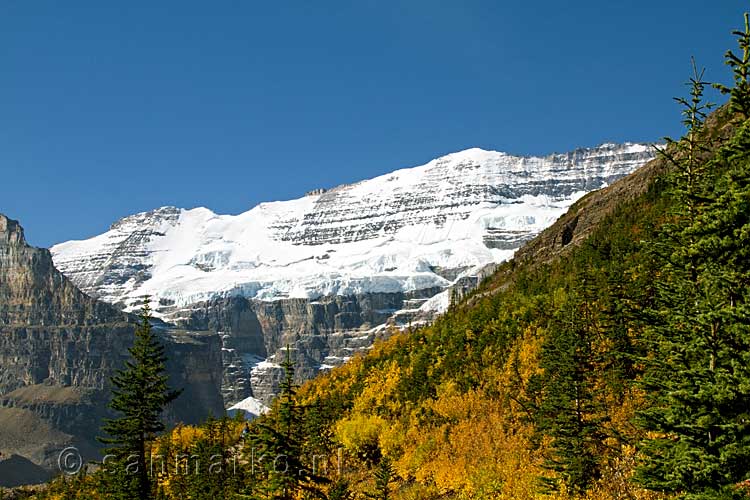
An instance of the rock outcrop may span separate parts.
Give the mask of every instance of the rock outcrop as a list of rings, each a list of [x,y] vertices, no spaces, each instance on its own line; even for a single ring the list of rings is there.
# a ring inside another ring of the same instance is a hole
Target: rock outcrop
[[[277,391],[283,372],[279,366],[289,346],[294,361],[298,380],[309,380],[319,372],[339,365],[357,353],[369,348],[377,336],[385,333],[385,325],[398,313],[411,308],[415,310],[442,289],[423,289],[411,292],[369,293],[347,296],[328,296],[312,301],[305,299],[285,299],[274,301],[263,301],[238,297],[216,299],[197,304],[172,319],[182,325],[195,329],[220,332],[223,342],[224,368],[223,393],[228,405],[252,396],[266,404],[270,403]],[[408,324],[408,319],[401,318],[401,324]]]

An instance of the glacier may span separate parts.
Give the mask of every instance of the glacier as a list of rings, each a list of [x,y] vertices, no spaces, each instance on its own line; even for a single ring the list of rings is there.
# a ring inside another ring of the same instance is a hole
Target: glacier
[[[548,157],[521,157],[475,148],[445,156],[418,167],[403,169],[352,185],[345,185],[294,200],[263,203],[240,215],[219,215],[206,208],[182,209],[166,207],[120,219],[105,233],[87,240],[62,243],[51,247],[55,265],[87,293],[131,311],[137,309],[146,295],[154,299],[156,316],[168,316],[167,312],[218,296],[240,296],[265,300],[404,291],[449,286],[457,276],[448,276],[440,270],[460,270],[459,276],[482,266],[507,260],[519,245],[549,225],[581,196],[628,173],[652,157],[651,149],[645,144],[606,145]]]

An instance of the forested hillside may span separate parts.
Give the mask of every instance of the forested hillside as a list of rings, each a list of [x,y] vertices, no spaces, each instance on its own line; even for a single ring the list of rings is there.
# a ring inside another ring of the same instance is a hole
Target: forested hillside
[[[297,389],[289,378],[271,413],[253,422],[245,439],[239,439],[242,421],[225,419],[196,428],[180,428],[152,443],[153,452],[188,466],[188,471],[167,467],[154,486],[155,498],[504,499],[559,498],[619,499],[694,498],[747,498],[750,489],[750,99],[750,29],[738,33],[740,52],[726,54],[735,80],[728,103],[711,114],[703,96],[706,85],[702,72],[695,69],[686,99],[680,99],[686,136],[670,142],[657,160],[617,184],[580,200],[566,216],[432,325],[396,334],[363,355]],[[114,498],[97,493],[109,479],[102,472],[55,483],[39,498]],[[201,455],[203,465],[218,453],[221,473],[193,473],[188,456]]]

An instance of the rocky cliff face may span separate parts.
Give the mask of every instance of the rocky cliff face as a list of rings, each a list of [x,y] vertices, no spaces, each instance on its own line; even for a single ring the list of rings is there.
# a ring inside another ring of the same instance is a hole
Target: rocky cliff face
[[[28,246],[19,223],[0,214],[0,461],[16,454],[46,468],[55,466],[59,449],[67,445],[77,445],[86,456],[92,456],[96,450],[94,439],[109,398],[109,378],[124,361],[133,338],[134,318],[109,304],[92,299],[56,270],[49,251]],[[216,335],[196,333],[160,328],[170,359],[168,369],[172,385],[186,388],[190,402],[178,400],[169,410],[169,416],[175,420],[195,421],[223,409],[219,391],[221,372],[220,341]]]
[[[283,372],[280,365],[289,346],[295,364],[297,380],[306,380],[325,370],[341,364],[357,353],[369,348],[377,336],[385,334],[385,326],[397,312],[409,307],[415,310],[442,289],[425,289],[411,292],[369,293],[346,296],[327,296],[314,301],[302,298],[265,301],[240,297],[220,298],[197,304],[172,319],[192,328],[219,332],[223,341],[224,375],[222,390],[228,405],[252,396],[266,404],[270,403],[277,391]]]
[[[25,241],[22,229],[17,222],[0,215],[0,324],[4,334],[0,338],[0,393],[7,393],[19,387],[43,383],[104,388],[106,374],[121,362],[121,358],[126,352],[128,333],[131,329],[129,316],[108,304],[93,300],[81,292],[67,279],[55,269],[49,251],[28,246]],[[75,356],[83,351],[88,356]]]
[[[403,327],[412,321],[427,321],[447,306],[451,287],[461,293],[476,284],[483,269],[508,259],[521,245],[547,227],[588,191],[608,185],[653,158],[652,148],[641,144],[608,145],[541,157],[519,157],[498,152],[472,149],[444,156],[419,167],[399,170],[370,180],[326,190],[316,190],[301,199],[263,204],[237,216],[218,215],[205,208],[188,210],[166,207],[124,218],[112,225],[108,232],[85,241],[71,241],[51,248],[57,267],[87,293],[129,311],[137,309],[144,294],[158,298],[157,315],[186,328],[207,328],[223,336],[224,394],[227,405],[250,394],[266,402],[273,396],[283,347],[289,345],[298,361],[299,377],[307,377],[343,361],[358,350],[366,349],[388,323]]]

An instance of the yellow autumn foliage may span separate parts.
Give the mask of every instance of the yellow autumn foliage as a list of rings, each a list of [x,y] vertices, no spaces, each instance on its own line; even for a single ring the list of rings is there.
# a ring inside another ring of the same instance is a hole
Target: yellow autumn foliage
[[[350,417],[340,420],[335,425],[334,430],[336,438],[347,450],[357,455],[365,456],[373,450],[379,449],[380,443],[380,436],[388,425],[385,419],[374,415],[356,414]]]

